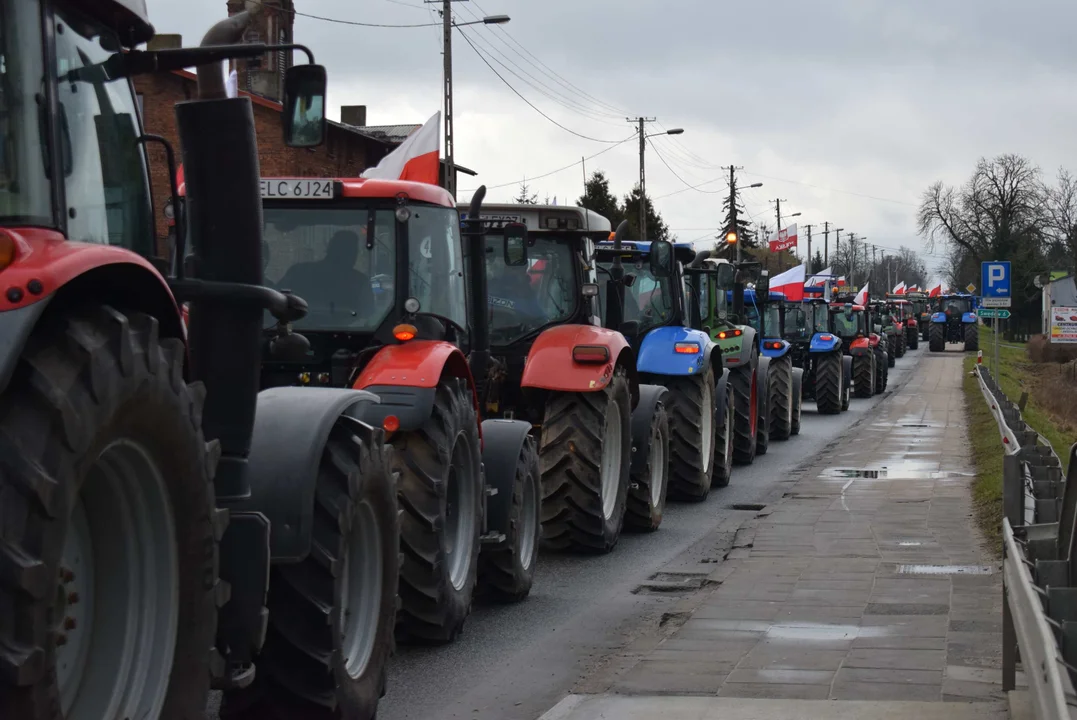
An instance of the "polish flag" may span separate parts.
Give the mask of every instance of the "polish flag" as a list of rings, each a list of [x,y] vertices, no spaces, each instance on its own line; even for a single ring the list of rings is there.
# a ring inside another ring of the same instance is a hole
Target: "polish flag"
[[[439,151],[439,135],[441,112],[437,111],[422,127],[415,131],[399,146],[381,160],[377,166],[363,170],[361,177],[394,180],[406,180],[438,185],[440,160]]]
[[[868,301],[868,297],[869,284],[865,283],[854,299],[853,305],[865,305]]]
[[[833,267],[828,267],[818,273],[810,277],[806,284],[809,287],[813,287],[824,286],[826,279],[833,276]]]
[[[804,287],[806,272],[806,264],[801,264],[773,277],[770,282],[770,290],[774,292],[782,292],[788,301],[799,302],[804,299]]]
[[[847,281],[845,276],[841,276],[837,278],[836,285],[840,287],[840,286],[844,286],[847,285]]]
[[[897,285],[893,289],[892,293],[900,295],[904,295],[906,291],[906,286],[903,280]]]
[[[938,284],[928,292],[929,297],[935,297],[941,294],[942,288],[942,284]]]

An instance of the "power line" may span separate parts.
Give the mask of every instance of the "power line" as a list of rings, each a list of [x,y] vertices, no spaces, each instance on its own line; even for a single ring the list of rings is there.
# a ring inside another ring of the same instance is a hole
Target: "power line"
[[[494,185],[487,185],[487,190],[497,189],[519,184],[528,181],[542,179],[553,175],[576,167],[583,163],[606,153],[636,137],[636,133],[633,134],[617,143],[581,160],[551,171],[535,176],[529,176],[516,181]],[[462,192],[470,192],[466,190]]]
[[[509,83],[490,63],[474,44],[466,32],[461,31],[461,35],[476,54],[482,61],[509,89],[534,110],[550,122],[565,131],[573,135],[589,141],[614,145],[624,142],[620,140],[607,140],[595,138],[579,133],[566,127],[552,118],[532,103]]]
[[[869,195],[861,193],[820,186],[805,182],[774,177],[757,173],[749,172],[745,171],[744,174],[780,182],[783,182],[800,185],[834,193],[860,197],[877,201],[886,202],[914,207],[919,207],[914,203]]]
[[[427,27],[438,25],[438,23],[396,24],[389,24],[369,23],[339,19],[305,13],[294,10],[287,10],[283,12],[288,12],[295,16],[343,25],[376,28],[410,28]],[[261,6],[266,7],[264,3],[259,0],[251,0]],[[274,7],[275,12],[282,9]]]
[[[722,192],[719,190],[702,190],[683,179],[670,165],[665,159],[663,155],[659,152],[655,144],[648,138],[648,143],[663,164],[681,183],[685,185],[687,189],[695,190],[700,193],[711,194]],[[657,199],[659,198],[652,198],[652,202]]]

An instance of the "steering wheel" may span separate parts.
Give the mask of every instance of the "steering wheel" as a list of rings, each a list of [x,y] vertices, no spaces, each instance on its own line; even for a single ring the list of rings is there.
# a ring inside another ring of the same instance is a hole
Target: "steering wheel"
[[[502,333],[510,329],[517,328],[522,331],[526,331],[530,326],[528,323],[524,322],[519,313],[506,307],[499,305],[490,305],[492,319],[491,326],[496,328],[498,332]]]

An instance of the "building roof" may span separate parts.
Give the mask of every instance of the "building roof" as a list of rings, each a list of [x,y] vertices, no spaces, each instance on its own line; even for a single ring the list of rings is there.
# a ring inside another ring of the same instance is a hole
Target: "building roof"
[[[357,129],[365,134],[375,137],[382,138],[389,142],[396,143],[401,143],[413,132],[421,128],[422,124],[398,124],[400,125],[363,126]]]

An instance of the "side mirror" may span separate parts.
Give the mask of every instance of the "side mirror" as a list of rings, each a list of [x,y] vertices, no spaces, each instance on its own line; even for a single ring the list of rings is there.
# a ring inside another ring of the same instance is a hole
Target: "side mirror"
[[[633,274],[625,274],[623,278],[623,282],[626,287],[632,287],[635,281],[637,276]]]
[[[526,266],[528,262],[527,253],[527,230],[526,225],[519,223],[509,223],[504,226],[503,244],[504,260],[506,265],[512,267]]]
[[[324,142],[326,131],[325,104],[327,89],[327,77],[325,67],[318,65],[309,64],[292,66],[286,70],[284,81],[284,94],[282,119],[284,142],[289,147],[309,148],[319,146]]]
[[[650,269],[653,276],[657,278],[667,278],[673,276],[674,260],[673,246],[670,242],[661,240],[655,240],[651,242],[649,256]]]

